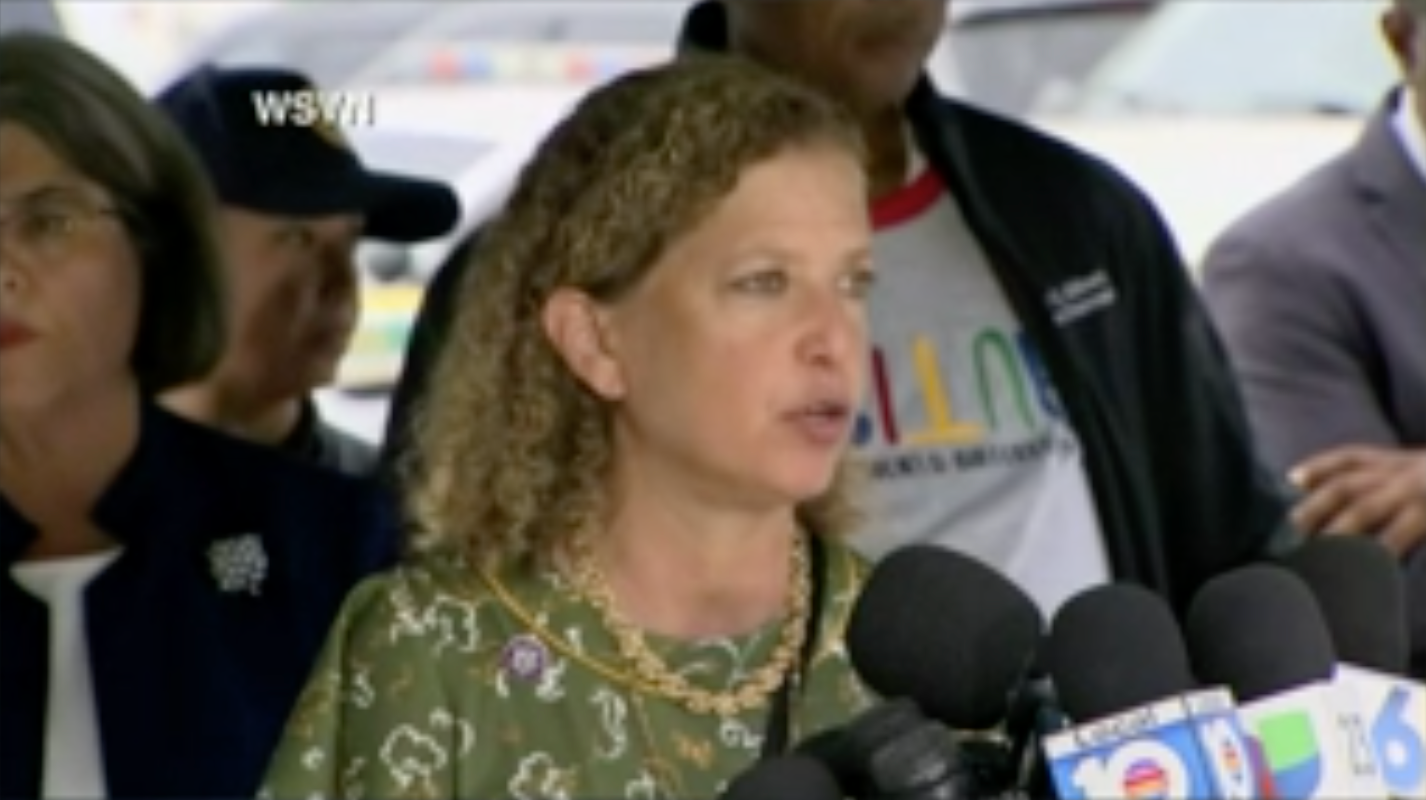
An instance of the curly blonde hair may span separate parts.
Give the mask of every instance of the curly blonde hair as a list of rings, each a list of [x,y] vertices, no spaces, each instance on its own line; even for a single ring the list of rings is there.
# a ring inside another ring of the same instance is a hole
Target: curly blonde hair
[[[578,288],[601,302],[614,302],[639,283],[669,244],[698,224],[733,188],[743,170],[790,147],[813,144],[840,147],[859,159],[863,151],[859,134],[847,112],[811,89],[736,57],[701,55],[625,75],[588,95],[547,137],[521,175],[507,205],[485,230],[454,301],[457,311],[413,426],[414,446],[402,469],[416,552],[451,551],[484,567],[520,562],[546,563],[570,535],[604,518],[612,445],[611,407],[573,376],[549,341],[541,324],[542,307],[558,288]],[[797,510],[803,525],[821,535],[842,535],[858,521],[847,492],[850,470],[844,465],[830,490]]]

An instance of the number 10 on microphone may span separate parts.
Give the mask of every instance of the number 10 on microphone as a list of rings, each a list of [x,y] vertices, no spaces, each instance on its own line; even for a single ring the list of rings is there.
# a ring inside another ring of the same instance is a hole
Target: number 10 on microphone
[[[1204,690],[1070,729],[1046,739],[1045,748],[1059,798],[1082,800],[1197,800],[1204,798],[1250,800],[1259,796],[1258,765],[1229,693],[1223,690]]]

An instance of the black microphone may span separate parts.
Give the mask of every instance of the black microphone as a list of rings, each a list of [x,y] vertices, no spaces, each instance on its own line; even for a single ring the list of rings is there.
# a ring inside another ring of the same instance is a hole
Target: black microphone
[[[1392,675],[1406,675],[1410,652],[1410,641],[1405,584],[1399,564],[1388,550],[1373,540],[1357,537],[1326,537],[1313,540],[1283,559],[1282,563],[1305,583],[1315,598],[1339,659],[1353,665]]]
[[[989,567],[960,554],[935,546],[912,546],[893,552],[876,565],[864,586],[848,623],[846,638],[851,663],[866,684],[883,697],[911,698],[931,718],[957,731],[986,731],[1006,720],[1030,674],[1045,625],[1036,604],[1016,586]],[[972,773],[978,796],[1007,791],[1021,782],[1023,743],[968,739],[958,742],[957,762]]]
[[[1149,705],[1197,689],[1186,645],[1174,615],[1162,598],[1136,585],[1116,584],[1085,591],[1064,604],[1054,618],[1046,654],[1061,709],[1076,723],[1101,719],[1137,707]]]
[[[826,800],[842,800],[845,796],[828,769],[814,758],[793,754],[762,759],[732,780],[720,796],[720,800]]]
[[[845,639],[852,664],[867,685],[884,697],[912,697],[928,715],[952,728],[962,730],[987,730],[1004,720],[1017,685],[1025,678],[1044,632],[1044,621],[1033,600],[993,569],[963,555],[935,546],[912,546],[891,553],[874,567],[850,616]]]
[[[1331,682],[1336,656],[1334,645],[1315,598],[1303,582],[1285,570],[1264,564],[1239,569],[1209,581],[1193,599],[1184,624],[1195,672],[1204,681],[1230,686],[1239,702],[1250,703],[1301,687]]]
[[[1312,590],[1289,570],[1261,563],[1218,576],[1204,585],[1190,605],[1185,627],[1195,670],[1201,679],[1230,686],[1238,701],[1240,714],[1250,734],[1257,740],[1277,796],[1305,798],[1382,797],[1390,796],[1357,702],[1334,683],[1337,657],[1332,638]],[[1312,770],[1297,769],[1283,753],[1314,755]]]

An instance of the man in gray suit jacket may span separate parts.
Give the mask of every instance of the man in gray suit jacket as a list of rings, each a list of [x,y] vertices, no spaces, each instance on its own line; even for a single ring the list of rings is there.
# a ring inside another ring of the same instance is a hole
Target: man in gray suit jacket
[[[1405,81],[1372,119],[1356,146],[1234,224],[1211,248],[1205,265],[1204,292],[1237,367],[1265,453],[1303,492],[1294,520],[1307,533],[1372,535],[1408,560],[1417,648],[1426,650],[1426,461],[1426,0],[1396,0],[1383,19],[1383,31],[1404,68]]]

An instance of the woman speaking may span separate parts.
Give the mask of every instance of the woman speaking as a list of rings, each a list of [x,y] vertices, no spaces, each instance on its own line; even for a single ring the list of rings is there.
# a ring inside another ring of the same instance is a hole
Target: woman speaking
[[[413,554],[396,572],[366,582],[350,597],[268,774],[264,794],[279,797],[711,797],[757,758],[810,732],[843,723],[871,703],[847,661],[840,634],[865,569],[838,540],[852,523],[841,462],[863,383],[865,297],[871,286],[870,231],[857,133],[839,110],[807,89],[738,61],[696,59],[625,76],[590,95],[543,143],[503,212],[487,230],[418,426],[405,492],[414,521]]]

